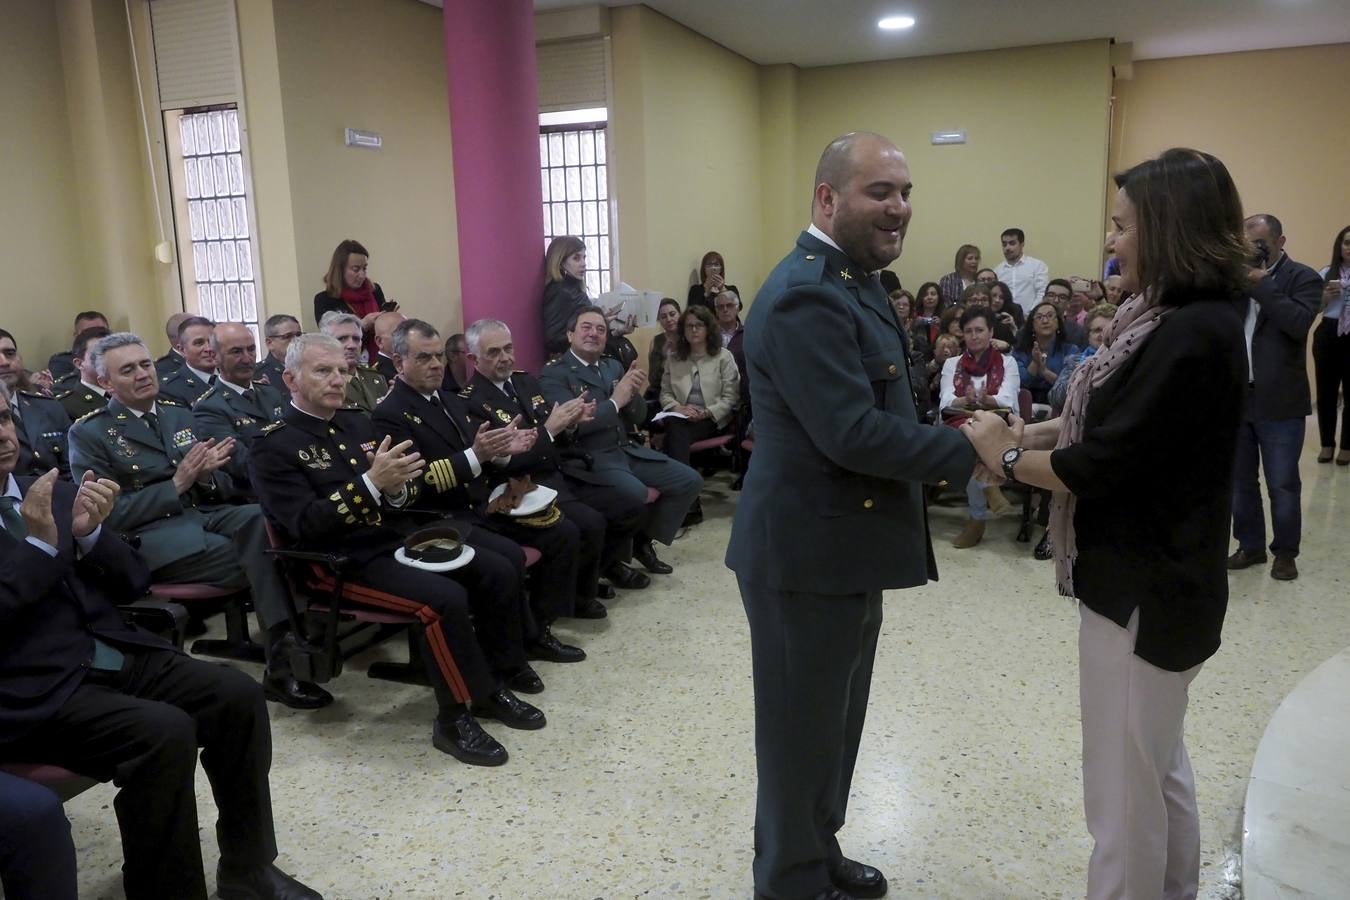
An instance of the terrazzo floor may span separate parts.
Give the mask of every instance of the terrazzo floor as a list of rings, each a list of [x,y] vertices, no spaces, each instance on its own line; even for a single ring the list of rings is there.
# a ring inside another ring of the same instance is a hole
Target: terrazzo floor
[[[547,729],[524,733],[485,723],[512,753],[503,769],[468,768],[433,750],[428,736],[434,710],[430,690],[370,680],[360,671],[368,658],[398,658],[396,642],[359,660],[331,685],[338,702],[317,714],[271,706],[275,753],[272,784],[281,865],[333,900],[381,898],[605,898],[749,898],[754,784],[751,681],[747,629],[732,574],[721,565],[736,496],[719,475],[705,493],[706,521],[662,554],[676,569],[646,591],[621,593],[606,621],[569,623],[557,631],[585,647],[591,658],[578,665],[536,664],[549,689],[534,700],[550,717]],[[842,842],[847,853],[884,869],[896,898],[1026,898],[1082,896],[1090,844],[1082,819],[1076,662],[1077,614],[1053,591],[1051,563],[1035,562],[1010,517],[991,524],[982,546],[958,552],[947,544],[963,524],[963,508],[937,508],[932,523],[942,582],[888,595],[868,719]],[[1192,685],[1187,739],[1196,774],[1203,832],[1202,898],[1239,898],[1242,805],[1256,746],[1276,707],[1302,676],[1350,643],[1350,601],[1343,526],[1350,514],[1350,469],[1315,465],[1311,446],[1304,458],[1304,547],[1299,581],[1280,584],[1258,569],[1235,574],[1223,647]],[[67,804],[79,855],[82,898],[119,898],[121,853],[110,786],[100,785]],[[208,883],[215,883],[214,805],[199,771],[198,792]]]

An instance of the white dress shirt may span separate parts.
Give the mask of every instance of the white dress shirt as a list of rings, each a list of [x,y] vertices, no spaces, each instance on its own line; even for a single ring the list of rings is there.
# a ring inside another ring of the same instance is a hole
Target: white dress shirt
[[[1013,298],[1027,315],[1043,297],[1050,279],[1048,267],[1043,261],[1024,254],[1014,263],[1009,263],[1005,260],[997,265],[994,270],[999,280],[1005,283],[1013,293]]]

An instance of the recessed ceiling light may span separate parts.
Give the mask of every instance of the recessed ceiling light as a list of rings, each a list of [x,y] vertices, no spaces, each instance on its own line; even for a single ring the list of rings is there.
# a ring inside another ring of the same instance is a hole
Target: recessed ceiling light
[[[877,26],[884,30],[898,30],[912,28],[915,24],[915,19],[910,16],[892,16],[880,19]]]

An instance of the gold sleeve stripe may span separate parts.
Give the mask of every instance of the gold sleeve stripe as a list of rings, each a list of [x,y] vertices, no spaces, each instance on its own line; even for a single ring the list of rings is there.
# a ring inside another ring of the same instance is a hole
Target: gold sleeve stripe
[[[453,467],[448,459],[438,459],[430,463],[427,469],[426,482],[431,485],[439,492],[444,492],[457,487],[457,479]]]

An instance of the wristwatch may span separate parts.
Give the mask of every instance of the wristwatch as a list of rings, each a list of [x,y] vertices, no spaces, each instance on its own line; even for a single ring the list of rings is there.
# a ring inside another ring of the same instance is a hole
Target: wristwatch
[[[1004,451],[1001,457],[1002,470],[1005,478],[1009,481],[1015,481],[1014,468],[1021,456],[1024,452],[1024,448],[1014,447]]]

